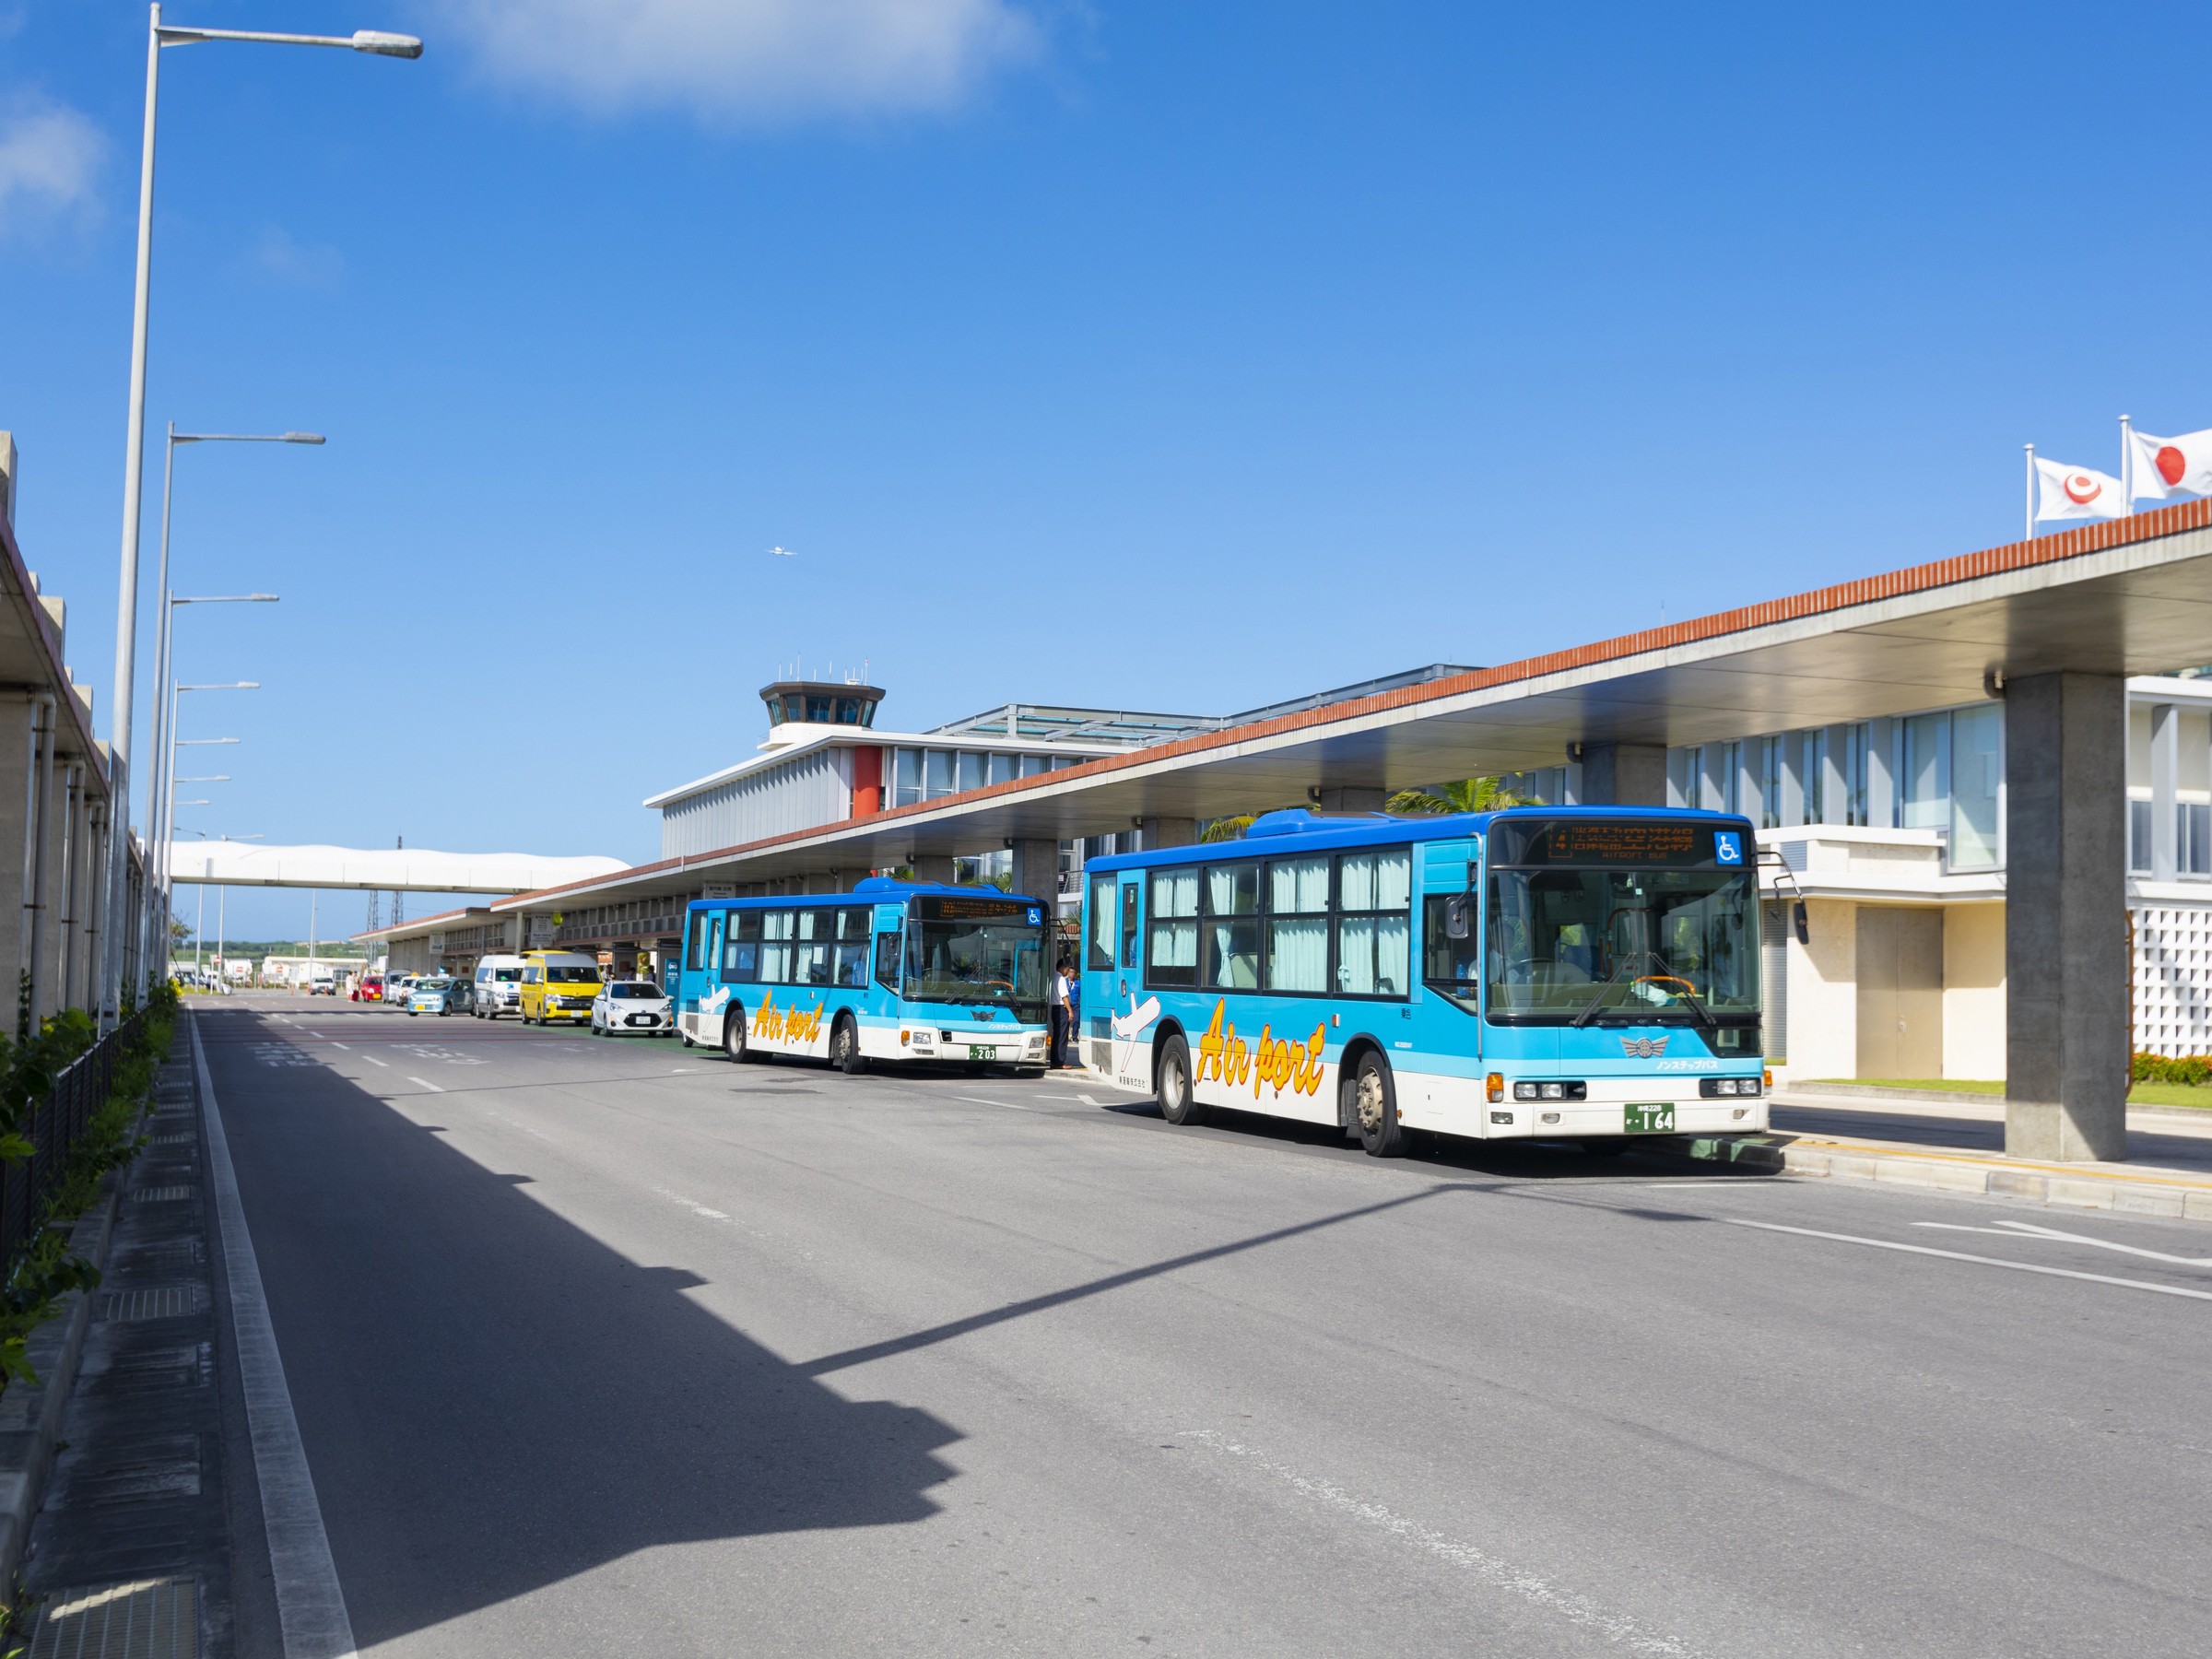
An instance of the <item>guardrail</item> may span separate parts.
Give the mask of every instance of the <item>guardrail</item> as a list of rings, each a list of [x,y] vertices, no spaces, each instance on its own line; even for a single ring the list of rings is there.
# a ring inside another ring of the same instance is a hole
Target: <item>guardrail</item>
[[[48,1195],[58,1182],[77,1139],[84,1134],[92,1113],[110,1097],[119,1064],[148,1017],[143,1008],[65,1066],[19,1129],[34,1149],[29,1158],[0,1166],[0,1262],[12,1264],[38,1226]]]

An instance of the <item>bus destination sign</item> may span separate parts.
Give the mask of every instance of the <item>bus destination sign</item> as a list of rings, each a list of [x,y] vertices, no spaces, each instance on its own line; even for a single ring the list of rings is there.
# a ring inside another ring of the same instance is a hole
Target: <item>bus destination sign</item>
[[[1020,900],[959,897],[924,897],[917,901],[924,919],[949,921],[1030,921],[1038,906]]]
[[[1718,858],[1714,830],[1707,824],[1656,818],[1615,819],[1576,818],[1538,825],[1511,824],[1517,845],[1494,847],[1493,862],[1503,865],[1546,865],[1607,867],[1682,868],[1739,863],[1741,858]],[[1739,852],[1741,835],[1730,832],[1728,852]]]

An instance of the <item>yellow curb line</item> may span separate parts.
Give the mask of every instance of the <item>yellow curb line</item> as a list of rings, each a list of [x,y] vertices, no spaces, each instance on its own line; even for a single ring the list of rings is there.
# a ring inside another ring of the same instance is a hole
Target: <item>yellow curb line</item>
[[[2126,1182],[2212,1190],[2212,1182],[2183,1175],[2112,1171],[2101,1166],[2053,1165],[2006,1159],[1995,1159],[1963,1153],[1931,1153],[1882,1143],[1822,1140],[1801,1136],[1775,1147],[1785,1152],[1793,1147],[1864,1153],[1875,1156],[1939,1161],[1985,1169],[2031,1171],[2069,1178]]]

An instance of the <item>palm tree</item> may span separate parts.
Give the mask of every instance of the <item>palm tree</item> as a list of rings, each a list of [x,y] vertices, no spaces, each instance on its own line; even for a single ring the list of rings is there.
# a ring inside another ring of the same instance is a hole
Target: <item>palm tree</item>
[[[1432,789],[1407,789],[1392,795],[1385,805],[1385,811],[1404,815],[1427,815],[1488,811],[1532,803],[1504,788],[1499,776],[1489,775],[1441,784]]]

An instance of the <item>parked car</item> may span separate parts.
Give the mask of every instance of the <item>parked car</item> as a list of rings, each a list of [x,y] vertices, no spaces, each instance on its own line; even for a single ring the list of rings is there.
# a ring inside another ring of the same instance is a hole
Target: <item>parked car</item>
[[[467,1011],[469,1006],[469,988],[466,982],[442,974],[424,976],[414,981],[409,991],[406,1006],[409,1017],[429,1012],[442,1017],[449,1014]]]
[[[667,1036],[674,1031],[673,1000],[660,985],[651,981],[631,980],[610,982],[602,986],[591,1010],[591,1029],[595,1034]]]
[[[383,1000],[386,1005],[405,1009],[408,1006],[408,996],[414,984],[420,976],[409,973],[403,973],[387,979]]]
[[[521,987],[526,964],[522,956],[498,954],[484,956],[477,965],[474,978],[475,994],[472,1011],[477,1018],[495,1019],[504,1013],[519,1013]]]
[[[372,972],[364,975],[357,983],[351,994],[351,1000],[372,1003],[382,1001],[384,993],[384,981],[382,975]]]
[[[337,993],[335,977],[323,976],[312,980],[309,988],[309,994],[335,997]]]
[[[549,1024],[558,1021],[588,1022],[601,982],[596,959],[576,952],[535,951],[526,954],[518,1006],[524,1023]]]

